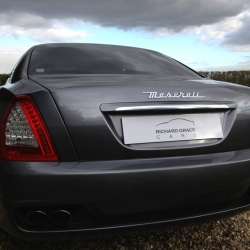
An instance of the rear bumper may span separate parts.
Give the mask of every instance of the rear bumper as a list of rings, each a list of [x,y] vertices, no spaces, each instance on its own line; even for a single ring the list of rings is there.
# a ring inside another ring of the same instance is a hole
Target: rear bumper
[[[182,157],[92,162],[66,162],[56,163],[12,162],[1,161],[0,175],[1,174],[2,207],[6,212],[2,212],[2,227],[16,236],[29,238],[40,237],[72,236],[79,233],[83,236],[108,233],[113,229],[133,228],[147,226],[171,225],[189,220],[236,212],[240,209],[247,208],[250,203],[249,187],[250,183],[250,149],[231,152],[205,155]],[[26,222],[26,214],[33,210],[43,210],[48,217],[42,225],[32,225]],[[56,224],[51,222],[50,215],[57,210],[68,210],[71,215],[71,222],[64,224]]]

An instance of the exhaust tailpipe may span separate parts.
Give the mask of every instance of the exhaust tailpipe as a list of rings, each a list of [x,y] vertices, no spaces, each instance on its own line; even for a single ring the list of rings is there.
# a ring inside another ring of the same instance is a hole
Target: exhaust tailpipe
[[[32,225],[40,225],[46,222],[47,220],[47,214],[43,211],[37,210],[39,211],[32,211],[27,214],[26,219],[27,222]]]
[[[58,210],[54,212],[53,212],[50,217],[51,221],[56,224],[66,224],[70,222],[71,220],[71,213],[69,211],[65,210]]]

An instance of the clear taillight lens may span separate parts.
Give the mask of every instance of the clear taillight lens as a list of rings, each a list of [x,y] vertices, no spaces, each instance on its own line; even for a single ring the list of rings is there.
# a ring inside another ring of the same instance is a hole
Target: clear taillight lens
[[[23,111],[22,108],[18,102],[14,104],[13,108],[12,108],[7,120],[5,132],[5,137],[6,145],[11,146],[26,146],[31,147],[38,148],[38,144],[33,132]]]
[[[2,159],[9,160],[34,161],[58,161],[58,157],[55,150],[52,140],[40,114],[35,104],[30,96],[18,96],[10,105],[4,118],[1,125],[1,146],[0,155]]]

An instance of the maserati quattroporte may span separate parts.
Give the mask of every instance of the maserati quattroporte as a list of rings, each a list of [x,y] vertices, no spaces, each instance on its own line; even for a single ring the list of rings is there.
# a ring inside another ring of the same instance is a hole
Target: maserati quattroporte
[[[104,234],[150,226],[166,226],[195,219],[226,215],[247,208],[250,202],[250,89],[236,84],[216,81],[206,78],[177,61],[157,52],[144,49],[121,46],[86,44],[45,44],[32,47],[18,61],[5,85],[0,88],[0,176],[1,226],[12,235],[22,238],[48,237]]]

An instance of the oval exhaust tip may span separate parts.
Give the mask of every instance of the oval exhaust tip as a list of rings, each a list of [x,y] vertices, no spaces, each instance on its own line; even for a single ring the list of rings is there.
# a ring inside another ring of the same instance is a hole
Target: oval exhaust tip
[[[26,220],[29,224],[34,225],[40,225],[46,222],[47,220],[47,216],[45,212],[41,211],[31,211],[33,212],[29,212],[26,217]]]
[[[50,217],[51,221],[56,224],[66,224],[70,222],[71,220],[71,215],[69,211],[63,210],[58,210],[54,212],[53,212]]]

